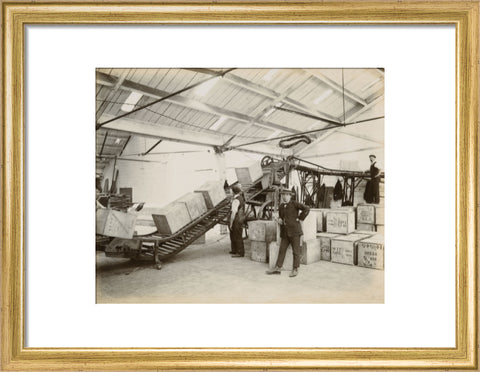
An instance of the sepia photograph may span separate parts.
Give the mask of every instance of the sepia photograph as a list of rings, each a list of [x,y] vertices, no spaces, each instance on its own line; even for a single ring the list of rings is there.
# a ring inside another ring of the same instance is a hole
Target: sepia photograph
[[[296,303],[341,304],[384,303],[385,223],[384,91],[386,70],[380,67],[358,68],[102,68],[95,70],[96,108],[96,161],[95,168],[96,210],[96,303],[222,303],[231,304]]]

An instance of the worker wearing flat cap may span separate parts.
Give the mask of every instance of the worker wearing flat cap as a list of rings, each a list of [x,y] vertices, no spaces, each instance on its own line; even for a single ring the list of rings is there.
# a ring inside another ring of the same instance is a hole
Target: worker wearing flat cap
[[[230,213],[229,218],[230,237],[231,243],[231,249],[230,254],[232,254],[232,257],[244,257],[244,247],[242,235],[243,230],[243,226],[245,218],[245,201],[242,195],[242,190],[239,184],[234,184],[231,188],[234,195],[232,200]]]
[[[288,246],[291,245],[293,253],[293,269],[289,276],[294,277],[298,275],[298,269],[300,265],[301,252],[300,239],[303,234],[301,223],[309,213],[310,209],[305,205],[291,199],[293,194],[288,190],[282,190],[281,193],[282,202],[279,207],[279,217],[278,222],[280,226],[280,233],[281,239],[278,256],[275,268],[266,272],[268,274],[280,274],[284,261]]]

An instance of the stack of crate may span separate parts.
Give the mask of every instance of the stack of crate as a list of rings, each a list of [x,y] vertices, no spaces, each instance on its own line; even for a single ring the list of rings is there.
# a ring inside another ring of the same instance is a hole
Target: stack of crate
[[[303,235],[301,264],[307,265],[321,260],[321,240],[318,234],[324,231],[325,221],[325,213],[326,209],[310,209],[310,212],[305,219],[302,224]]]
[[[359,204],[357,207],[357,230],[360,231],[377,232],[384,233],[384,207],[379,205],[371,204]]]
[[[162,208],[157,209],[152,215],[156,227],[159,234],[166,235],[174,234],[193,221],[201,216],[209,210],[213,208],[227,197],[223,188],[223,182],[219,181],[211,181],[204,184],[193,192],[185,195]]]
[[[269,254],[270,246],[272,242],[276,242],[277,230],[277,224],[275,221],[259,220],[249,221],[248,226],[249,237],[251,244],[251,249],[250,258],[254,261],[267,263],[269,260]]]
[[[322,238],[324,257],[328,259],[329,253],[331,262],[340,263],[351,265],[357,265],[357,247],[359,242],[371,236],[373,234],[366,232],[359,232],[355,233],[355,210],[352,208],[341,208],[327,212],[326,221],[326,230],[330,235],[326,234],[320,237]],[[330,252],[328,250],[328,243],[330,243]]]

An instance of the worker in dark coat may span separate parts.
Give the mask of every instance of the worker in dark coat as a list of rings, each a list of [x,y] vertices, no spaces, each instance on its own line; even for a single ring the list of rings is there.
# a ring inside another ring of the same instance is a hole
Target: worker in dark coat
[[[282,202],[279,207],[279,217],[278,222],[280,226],[280,233],[281,239],[277,261],[274,269],[267,271],[267,274],[280,274],[283,264],[288,246],[291,245],[293,253],[293,269],[289,276],[294,277],[298,275],[298,269],[300,265],[301,252],[300,239],[303,234],[301,223],[309,213],[310,209],[306,205],[290,199],[292,196],[290,190],[285,190],[281,192]]]
[[[242,190],[240,186],[236,184],[232,186],[232,190],[234,194],[232,202],[231,207],[229,218],[230,237],[231,243],[231,249],[230,254],[232,254],[232,257],[244,257],[244,245],[242,235],[243,231],[243,227],[245,215],[245,201],[242,195]]]
[[[380,192],[379,187],[380,181],[381,171],[376,161],[376,156],[372,154],[373,155],[369,155],[370,163],[371,163],[370,168],[367,172],[370,176],[370,186],[369,184],[370,190],[371,202],[376,204],[380,204]]]

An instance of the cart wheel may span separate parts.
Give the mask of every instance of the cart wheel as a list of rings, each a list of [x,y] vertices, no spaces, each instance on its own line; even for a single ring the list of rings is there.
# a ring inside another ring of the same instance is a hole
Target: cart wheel
[[[261,162],[261,166],[264,167],[265,167],[273,163],[273,158],[270,156],[266,156],[262,158]]]

